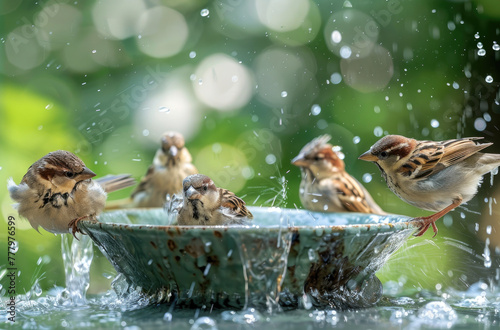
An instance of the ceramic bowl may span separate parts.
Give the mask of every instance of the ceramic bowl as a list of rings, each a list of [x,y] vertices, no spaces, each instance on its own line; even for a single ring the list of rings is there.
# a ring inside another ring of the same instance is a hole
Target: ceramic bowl
[[[393,215],[383,216],[353,213],[321,213],[289,209],[249,207],[254,216],[251,226],[182,226],[170,225],[164,209],[121,210],[103,213],[99,217],[100,222],[80,221],[79,228],[91,238],[117,270],[124,275],[130,285],[136,286],[161,301],[175,302],[176,306],[201,307],[241,308],[263,304],[295,307],[299,304],[326,305],[339,309],[366,307],[375,304],[381,297],[383,287],[374,274],[416,229],[408,217]]]

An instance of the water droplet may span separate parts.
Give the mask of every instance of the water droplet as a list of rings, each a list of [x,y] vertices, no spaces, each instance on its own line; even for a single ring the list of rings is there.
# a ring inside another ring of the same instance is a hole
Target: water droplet
[[[287,94],[288,95],[286,91],[282,91],[281,93],[281,97],[285,98],[286,96],[287,98]]]
[[[95,49],[91,51],[94,55],[97,51]]]
[[[340,56],[345,59],[347,59],[351,56],[352,52],[351,48],[347,46],[342,46],[340,49]]]
[[[364,173],[362,178],[363,182],[368,183],[372,181],[372,175],[368,173]]]
[[[163,320],[166,322],[171,322],[173,317],[173,316],[170,312],[166,312],[163,317]]]
[[[433,128],[438,128],[440,124],[438,120],[434,119],[432,119],[430,123]]]
[[[485,78],[485,81],[488,83],[492,83],[493,81],[493,77],[491,75],[487,75]]]
[[[144,137],[145,136],[149,136],[150,133],[148,129],[144,129],[142,133]]]
[[[334,43],[340,43],[342,39],[341,33],[337,30],[334,30],[331,35],[331,38]]]
[[[383,130],[380,126],[376,126],[374,129],[374,134],[377,138],[378,137],[382,136],[383,132]]]
[[[474,36],[475,39],[479,39],[480,37],[479,33],[477,32]]]
[[[450,31],[454,31],[456,27],[455,23],[451,21],[449,21],[447,25],[447,26]]]
[[[316,254],[314,250],[315,249],[310,248],[308,251],[308,256],[310,261],[314,261],[316,258]]]
[[[381,110],[379,106],[375,106],[374,108],[374,112],[376,113],[380,113]]]
[[[453,82],[452,86],[453,86],[454,89],[458,89],[460,87],[458,83],[457,82]]]
[[[313,106],[312,104],[311,110],[311,114],[314,116],[316,116],[320,114],[321,112],[321,108],[318,104],[314,104]]]
[[[342,75],[339,73],[333,73],[330,78],[331,83],[335,84],[339,84],[342,80]]]
[[[474,122],[474,128],[478,131],[483,131],[485,130],[487,125],[486,121],[482,118],[476,118]]]
[[[500,50],[500,47],[495,41],[493,45],[492,44],[492,49],[496,51]]]
[[[486,55],[486,51],[483,49],[479,49],[477,53],[479,57],[480,56],[484,56]]]
[[[45,108],[45,109],[49,110],[52,109],[53,105],[53,104],[50,103],[46,105]]]
[[[360,141],[360,137],[359,136],[355,136],[353,139],[353,143],[356,144],[358,144]]]
[[[276,156],[273,154],[268,154],[265,158],[266,163],[270,165],[275,164],[276,160]]]
[[[483,46],[482,42],[478,42],[477,44],[477,48],[482,49],[483,47]]]
[[[200,11],[200,15],[203,17],[207,17],[209,14],[209,10],[205,8]]]
[[[86,82],[83,82],[81,85],[84,86],[82,85],[86,85]]]
[[[197,54],[196,53],[195,51],[191,51],[189,54],[190,59],[191,58],[195,58]]]
[[[489,236],[492,232],[492,226],[490,225],[489,224],[486,228],[486,232]]]
[[[166,107],[162,106],[164,107],[160,107],[159,110],[159,112],[164,113],[169,113],[171,111],[170,108]]]

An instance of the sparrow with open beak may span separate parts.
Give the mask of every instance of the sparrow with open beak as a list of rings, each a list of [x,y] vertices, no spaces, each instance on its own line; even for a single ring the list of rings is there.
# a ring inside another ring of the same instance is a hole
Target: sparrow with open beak
[[[366,152],[361,155],[358,159],[374,162],[379,168],[390,189],[400,198],[406,202],[422,209],[436,212],[435,214],[425,217],[414,218],[421,224],[419,230],[414,236],[422,236],[431,225],[436,236],[438,230],[435,222],[451,210],[473,198],[484,174],[492,171],[500,165],[500,154],[483,153],[479,152],[493,143],[476,143],[477,137],[456,139],[441,141],[420,141],[398,135],[389,135],[382,138],[377,142]]]
[[[299,196],[302,203],[305,208],[312,211],[329,212],[355,212],[381,214],[386,214],[375,202],[363,185],[345,171],[344,154],[340,151],[340,147],[335,147],[327,143],[332,138],[328,135],[323,135],[314,139],[303,147],[299,154],[292,160],[292,164],[300,167],[302,176],[300,187]]]
[[[178,225],[222,225],[245,224],[254,217],[246,207],[244,201],[233,193],[225,189],[217,188],[212,180],[207,176],[199,174],[188,176],[183,182],[183,204],[179,212],[177,220]]]

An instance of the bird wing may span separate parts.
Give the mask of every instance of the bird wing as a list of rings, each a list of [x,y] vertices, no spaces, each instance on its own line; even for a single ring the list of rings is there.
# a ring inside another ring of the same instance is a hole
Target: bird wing
[[[107,193],[126,188],[136,184],[136,180],[128,174],[122,174],[118,175],[107,175],[103,177],[94,180],[99,183]]]
[[[415,151],[412,157],[402,166],[401,171],[403,175],[412,176],[416,179],[421,179],[426,178],[439,172],[446,168],[455,164],[467,158],[490,145],[492,143],[482,144],[476,144],[473,140],[483,139],[479,137],[471,137],[473,138],[452,139],[441,142],[427,141],[422,141],[417,144]]]
[[[336,190],[338,195],[337,195],[343,207],[350,212],[382,214],[386,214],[375,202],[363,186],[354,178],[345,171],[342,180],[336,179],[331,180],[332,189]]]
[[[246,217],[251,220],[253,217],[252,213],[247,209],[243,200],[230,191],[226,189],[221,189],[221,206],[229,209],[233,212],[235,216],[240,217]]]
[[[132,200],[133,199],[135,195],[146,190],[147,185],[150,184],[151,180],[150,178],[155,170],[155,166],[154,165],[150,165],[146,173],[142,178],[138,185],[134,190],[131,195]]]

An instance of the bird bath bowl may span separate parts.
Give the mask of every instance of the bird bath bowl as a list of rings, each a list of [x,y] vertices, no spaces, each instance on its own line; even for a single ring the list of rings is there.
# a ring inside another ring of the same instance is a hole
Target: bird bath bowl
[[[353,213],[320,213],[301,210],[256,207],[249,207],[254,216],[251,226],[186,226],[168,225],[168,217],[163,209],[122,210],[103,213],[99,217],[100,222],[82,221],[78,224],[79,228],[91,238],[119,273],[123,274],[129,284],[156,298],[156,301],[174,303],[178,306],[191,307],[245,308],[265,304],[278,304],[289,307],[306,306],[328,306],[339,309],[368,307],[376,303],[382,295],[382,286],[375,273],[416,229],[407,217],[392,215],[383,216]]]

